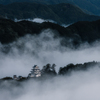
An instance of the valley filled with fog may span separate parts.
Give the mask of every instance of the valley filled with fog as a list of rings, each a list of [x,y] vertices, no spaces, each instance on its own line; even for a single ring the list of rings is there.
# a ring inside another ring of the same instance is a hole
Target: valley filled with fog
[[[0,70],[0,76],[1,78],[6,76],[21,75],[26,77],[29,73],[33,65],[38,65],[41,70],[42,68],[42,67],[48,63],[53,64],[54,62],[57,66],[56,65],[56,70],[58,73],[59,68],[71,63],[75,64],[87,62],[94,61],[100,61],[100,55],[99,57],[100,51],[100,45],[99,47],[100,42],[99,41],[95,42],[90,45],[91,44],[85,43],[81,44],[77,49],[72,45],[70,49],[70,47],[66,47],[61,45],[61,40],[62,42],[63,38],[54,38],[54,33],[55,31],[49,29],[45,30],[39,35],[31,36],[33,35],[27,35],[21,38],[20,38],[15,42],[11,43],[7,45],[0,45],[0,65],[1,63]]]
[[[23,36],[25,37],[20,38],[15,42],[11,43],[7,45],[0,45],[0,78],[7,76],[20,75],[27,77],[27,76],[31,69],[33,65],[37,64],[41,70],[43,66],[48,63],[52,64],[55,63],[56,65],[56,70],[58,73],[59,68],[64,66],[70,63],[76,64],[78,63],[82,63],[92,61],[98,61],[99,63],[100,57],[100,42],[98,41],[95,42],[90,45],[91,44],[85,43],[80,45],[77,49],[71,46],[71,48],[69,47],[62,46],[60,43],[63,38],[58,38],[54,39],[54,31],[53,31],[49,29],[42,31],[40,35],[34,35],[36,36],[29,35]],[[40,100],[49,100],[54,99],[61,100],[91,100],[89,99],[94,100],[94,99],[99,100],[100,98],[99,94],[100,84],[100,69],[98,66],[94,66],[96,67],[91,68],[86,71],[82,71],[72,72],[71,75],[65,76],[59,76],[41,81],[32,80],[25,82],[19,83],[17,83],[21,85],[15,85],[17,81],[5,81],[1,83],[0,84],[1,89],[0,90],[0,99],[3,100],[26,100],[31,99]]]

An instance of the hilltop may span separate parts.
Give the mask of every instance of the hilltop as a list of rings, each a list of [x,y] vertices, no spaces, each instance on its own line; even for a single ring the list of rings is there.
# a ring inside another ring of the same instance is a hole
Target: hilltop
[[[20,76],[17,78],[15,74],[13,78],[11,77],[5,77],[0,79],[1,82],[6,80],[10,81],[8,80],[12,81],[10,80],[20,81],[18,82],[22,81],[26,80],[24,81],[32,79],[34,80],[38,79],[36,80],[45,80],[49,78],[51,79],[51,78],[55,77],[59,76],[57,77],[64,75],[66,75],[67,76],[72,74],[72,72],[85,71],[89,70],[90,69],[94,68],[98,66],[99,69],[100,67],[100,62],[97,62],[94,61],[90,62],[86,62],[83,64],[79,63],[81,64],[75,64],[71,63],[63,67],[60,67],[58,73],[56,72],[55,67],[56,65],[55,64],[51,65],[52,64],[47,64],[44,66],[43,67],[41,70],[39,68],[38,70],[40,70],[40,71],[41,75],[37,77],[35,76],[29,76],[29,75],[26,77]],[[31,74],[38,73],[38,71],[34,71],[35,72]]]

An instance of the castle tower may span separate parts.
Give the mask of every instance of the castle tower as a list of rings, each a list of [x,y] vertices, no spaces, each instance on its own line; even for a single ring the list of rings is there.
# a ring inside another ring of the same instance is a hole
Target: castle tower
[[[34,65],[32,71],[31,69],[31,73],[27,76],[30,77],[40,77],[41,76],[41,72],[38,66],[36,65]]]
[[[16,80],[17,80],[17,75],[13,75],[13,79]]]

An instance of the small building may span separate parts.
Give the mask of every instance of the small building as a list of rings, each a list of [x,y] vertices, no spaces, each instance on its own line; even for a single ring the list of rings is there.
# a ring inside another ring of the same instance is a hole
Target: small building
[[[31,69],[31,73],[27,76],[30,77],[40,77],[41,76],[41,72],[38,66],[36,65],[34,65],[32,71]]]
[[[16,80],[17,80],[17,75],[13,75],[13,79]]]
[[[16,80],[20,80],[24,77],[21,76],[16,77],[18,76],[17,75],[13,75],[13,79]]]

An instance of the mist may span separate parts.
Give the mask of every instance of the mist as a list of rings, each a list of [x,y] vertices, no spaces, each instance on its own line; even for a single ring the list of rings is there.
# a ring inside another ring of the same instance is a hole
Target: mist
[[[29,19],[31,18],[25,19],[19,19],[15,18],[14,21],[17,22],[24,20],[25,20],[38,23],[49,22],[54,23],[58,23],[52,20],[48,19],[37,18]]]
[[[19,75],[27,77],[33,65],[38,65],[41,70],[43,68],[42,67],[48,63],[52,64],[55,63],[56,65],[56,71],[58,72],[59,68],[65,66],[70,63],[76,64],[78,63],[82,63],[92,61],[100,61],[100,42],[98,41],[95,42],[90,45],[91,44],[86,43],[82,44],[76,49],[68,47],[63,46],[59,43],[61,42],[63,38],[54,38],[54,33],[56,33],[56,31],[50,29],[44,30],[38,35],[29,35],[29,34],[25,36],[20,38],[16,41],[7,45],[4,45],[0,44],[0,78],[2,78],[8,76],[12,77],[14,75],[20,76]],[[26,82],[19,83],[15,83],[18,81],[5,81],[2,83],[0,83],[0,100],[26,100],[30,99],[39,100],[49,100],[53,99],[60,100],[95,100],[93,99],[99,100],[100,98],[99,94],[100,86],[100,69],[97,65],[86,71],[82,71],[72,72],[71,75],[67,76],[59,76],[42,81],[31,80]]]
[[[73,73],[69,76],[60,76],[49,79],[42,81],[38,81],[34,80],[34,79],[27,82],[20,83],[20,85],[19,86],[13,85],[16,83],[12,82],[13,83],[9,82],[6,81],[1,84],[0,84],[2,88],[0,90],[0,100],[27,100],[31,99],[40,100],[55,100],[53,99],[60,100],[93,100],[95,99],[98,100],[100,99],[99,93],[100,87],[100,68],[97,67],[99,66],[96,66],[92,69],[90,69],[87,71],[71,72]]]
[[[38,23],[49,22],[57,24],[57,22],[53,20],[47,19],[37,18],[29,19],[31,18],[25,19],[19,19],[15,18],[14,21],[15,22],[19,22],[24,20],[33,22]],[[69,23],[71,24],[61,24],[61,26],[66,28],[67,27],[73,24],[74,23]]]
[[[63,38],[54,38],[54,34],[56,31],[49,29],[42,31],[40,35],[36,35],[32,36],[33,35],[27,35],[23,37],[18,39],[17,41],[7,45],[4,45],[0,44],[0,78],[8,76],[19,75],[23,76],[27,76],[31,70],[33,65],[38,65],[41,70],[42,68],[42,67],[48,63],[52,64],[55,63],[56,65],[56,70],[58,73],[59,68],[62,67],[66,66],[67,64],[72,63],[74,64],[87,62],[94,61],[100,61],[100,45],[99,47],[100,42],[95,42],[91,45],[90,45],[87,43],[81,44],[79,48],[75,49],[68,47],[62,46],[60,43]]]

